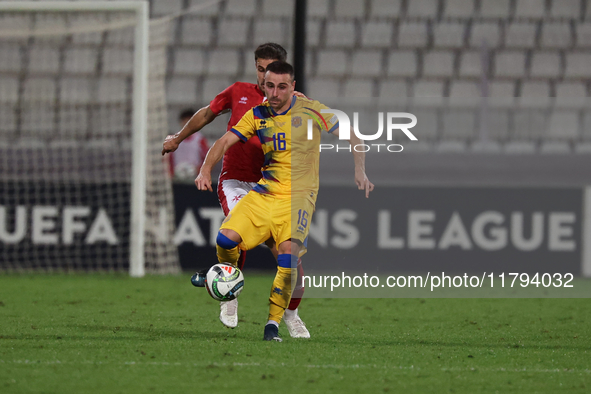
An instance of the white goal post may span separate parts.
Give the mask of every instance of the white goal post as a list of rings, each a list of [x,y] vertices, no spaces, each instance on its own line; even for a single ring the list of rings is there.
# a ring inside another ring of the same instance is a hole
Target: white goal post
[[[66,15],[70,13],[126,13],[135,15],[131,21],[129,17],[111,20],[107,17],[97,28],[97,31],[103,32],[110,28],[117,29],[133,27],[133,60],[131,104],[131,135],[130,139],[131,151],[131,168],[126,178],[131,182],[129,224],[129,234],[124,235],[128,238],[129,250],[129,274],[134,277],[143,277],[146,272],[146,234],[156,233],[168,223],[161,223],[151,226],[156,228],[147,229],[146,216],[148,209],[146,205],[147,195],[147,188],[166,187],[159,184],[158,180],[151,179],[152,186],[147,185],[150,181],[147,174],[151,168],[159,167],[158,157],[155,164],[149,164],[149,155],[154,153],[154,146],[149,146],[149,141],[161,141],[160,136],[149,135],[150,111],[149,97],[154,89],[163,89],[163,72],[162,81],[158,80],[155,88],[149,88],[150,72],[148,68],[151,62],[149,6],[148,1],[0,1],[0,14],[22,13],[32,13],[39,14],[52,13]],[[28,36],[44,38],[48,36],[57,35],[65,36],[74,34],[93,32],[93,26],[67,25],[60,31],[55,32],[55,27],[49,27],[46,32],[40,22],[40,26],[35,26],[28,32],[21,33],[24,40]],[[68,244],[79,229],[83,226],[74,215],[84,215],[85,210],[79,207],[78,211],[68,211],[67,218],[63,219],[63,228],[54,231],[63,233],[63,243]],[[175,249],[172,253],[167,249],[167,261],[163,270],[153,269],[149,272],[161,272],[165,273],[178,272],[179,268]],[[48,81],[57,80],[55,92],[64,91],[61,74],[47,76],[43,71],[39,74]],[[160,215],[160,220],[172,223],[171,192],[164,200],[169,204],[167,213],[168,217]],[[60,133],[58,123],[65,121],[67,115],[58,113],[59,109],[55,109],[53,113],[56,125],[54,130]],[[0,27],[0,40],[4,36],[18,37],[19,33]],[[26,121],[23,116],[15,121],[15,126],[19,131],[18,139],[24,133],[22,124]],[[92,112],[96,106],[94,102],[89,104],[74,104],[86,111]],[[165,163],[160,163],[160,168],[156,168],[159,177],[166,172]],[[48,106],[56,106],[61,104],[60,98],[48,100]],[[93,114],[87,117],[94,122],[100,121],[101,115]],[[120,270],[122,265],[113,266],[107,264],[106,270]],[[162,96],[157,99],[159,105],[162,101],[165,109],[164,92],[159,92]],[[0,218],[8,223],[7,215],[4,211],[0,211]],[[19,96],[16,102],[15,106],[22,106],[23,99]],[[36,214],[31,207],[29,214],[32,222]],[[7,232],[9,227],[6,223],[0,223],[5,229],[0,228],[1,231]],[[108,60],[104,59],[98,68],[108,66]],[[95,90],[101,91],[106,89],[96,83]],[[64,44],[58,46],[62,52],[59,56],[63,58]],[[54,144],[67,144],[67,138]],[[22,85],[22,76],[13,77],[19,80]],[[158,212],[161,207],[155,207],[152,212]],[[80,253],[80,259],[85,260],[84,253]],[[14,222],[18,224],[18,219],[15,212]],[[27,53],[25,57],[33,58],[31,54]],[[19,117],[20,107],[15,112]],[[59,60],[61,68],[64,60]],[[124,112],[125,104],[120,104]],[[10,82],[10,78],[6,77],[5,81]],[[83,82],[84,77],[77,77]],[[154,198],[159,202],[164,199]],[[93,227],[86,223],[86,228]],[[30,228],[29,232],[38,231]],[[162,132],[167,133],[164,126]],[[72,228],[68,230],[66,223]],[[25,80],[25,94],[27,87]],[[162,117],[166,120],[165,113]],[[109,41],[103,38],[103,42]],[[107,107],[113,104],[107,103]],[[92,131],[86,133],[91,135]],[[74,268],[78,267],[73,263]],[[166,63],[165,58],[162,63]],[[19,91],[23,91],[22,86]],[[27,268],[37,268],[29,266]],[[79,51],[88,49],[84,48]],[[109,165],[108,161],[105,166]]]

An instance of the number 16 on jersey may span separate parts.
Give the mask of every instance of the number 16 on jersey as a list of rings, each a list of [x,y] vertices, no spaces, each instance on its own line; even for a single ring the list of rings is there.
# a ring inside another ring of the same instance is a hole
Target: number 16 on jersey
[[[286,149],[286,134],[282,132],[283,133],[278,133],[273,135],[273,142],[274,150],[277,151],[285,151]]]
[[[304,210],[300,209],[298,211],[298,222],[297,220],[298,227],[298,231],[304,232],[307,226],[308,222],[308,212]]]

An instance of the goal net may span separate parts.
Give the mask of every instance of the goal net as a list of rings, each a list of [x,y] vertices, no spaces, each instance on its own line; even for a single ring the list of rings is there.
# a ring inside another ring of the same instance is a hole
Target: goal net
[[[147,2],[18,2],[20,8],[0,0],[0,271],[129,271],[135,276],[151,273],[174,273],[180,270],[176,246],[168,241],[173,228],[174,212],[171,181],[160,151],[168,127],[165,95],[166,45],[170,36],[166,20],[155,21],[142,31],[142,16],[147,27]],[[142,59],[138,35],[148,31],[149,48]]]

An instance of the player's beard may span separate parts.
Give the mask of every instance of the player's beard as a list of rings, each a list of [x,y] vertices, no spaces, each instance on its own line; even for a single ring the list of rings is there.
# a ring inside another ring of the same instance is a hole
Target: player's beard
[[[277,97],[273,97],[269,99],[266,100],[268,100],[271,107],[276,111],[277,111],[284,107],[286,104],[288,100],[286,100],[282,102],[279,101],[281,100]]]

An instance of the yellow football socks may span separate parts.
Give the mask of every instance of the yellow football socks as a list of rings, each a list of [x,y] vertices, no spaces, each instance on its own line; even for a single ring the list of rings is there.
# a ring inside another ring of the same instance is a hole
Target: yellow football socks
[[[239,248],[237,247],[230,249],[225,249],[217,245],[216,247],[217,257],[219,262],[222,263],[229,263],[235,266],[236,266],[237,261],[239,256]]]
[[[286,308],[288,307],[292,293],[292,279],[297,278],[297,269],[278,267],[271,291],[270,296],[269,320],[272,320],[280,323]]]

